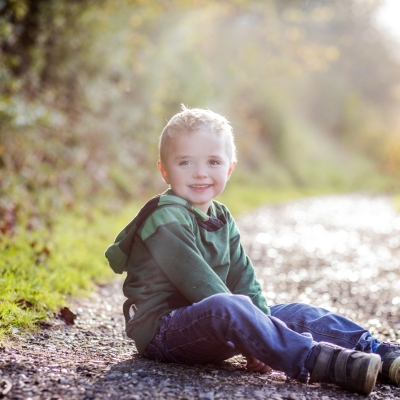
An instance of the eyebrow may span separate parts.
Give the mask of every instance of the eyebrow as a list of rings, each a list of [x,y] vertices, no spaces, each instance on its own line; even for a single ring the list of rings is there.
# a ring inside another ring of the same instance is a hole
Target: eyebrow
[[[179,155],[174,158],[175,160],[186,159],[192,158],[194,156],[184,155]],[[223,155],[219,154],[212,154],[206,157],[210,158],[223,158]]]

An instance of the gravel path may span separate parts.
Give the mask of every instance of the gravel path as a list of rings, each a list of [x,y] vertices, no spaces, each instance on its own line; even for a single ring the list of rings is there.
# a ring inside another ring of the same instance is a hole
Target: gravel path
[[[95,292],[91,298],[78,300],[69,305],[78,316],[73,326],[60,321],[53,321],[36,334],[24,336],[16,332],[12,341],[4,348],[0,348],[0,397],[10,399],[197,399],[201,400],[222,399],[358,399],[364,396],[347,392],[332,385],[304,385],[286,379],[284,374],[274,372],[264,375],[246,372],[244,358],[236,357],[221,364],[187,366],[159,363],[138,357],[133,342],[123,334],[121,281],[115,281]],[[270,304],[295,301],[310,302],[339,312],[366,326],[382,340],[400,341],[400,218],[387,198],[356,195],[344,196],[330,196],[293,202],[278,206],[262,208],[238,219],[244,244],[251,257]],[[370,399],[400,399],[400,388],[379,382]]]

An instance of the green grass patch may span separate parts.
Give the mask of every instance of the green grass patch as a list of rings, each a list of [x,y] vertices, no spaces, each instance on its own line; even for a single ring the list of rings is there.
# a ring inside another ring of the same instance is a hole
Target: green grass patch
[[[91,211],[89,216],[65,214],[58,218],[54,228],[51,232],[43,230],[31,232],[21,228],[12,236],[0,236],[0,338],[19,330],[29,331],[35,329],[38,322],[50,317],[62,307],[67,305],[69,296],[83,295],[93,288],[95,283],[101,284],[106,282],[115,275],[109,267],[104,256],[105,249],[113,240],[116,235],[135,215],[139,207],[135,204],[125,208],[116,215],[103,215],[99,212]]]

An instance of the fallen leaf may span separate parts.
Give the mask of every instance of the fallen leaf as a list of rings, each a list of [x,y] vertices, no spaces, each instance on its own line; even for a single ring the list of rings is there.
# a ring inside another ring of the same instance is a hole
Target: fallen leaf
[[[77,316],[67,307],[62,307],[64,308],[61,308],[57,316],[58,318],[62,320],[68,325],[73,325],[75,320]]]

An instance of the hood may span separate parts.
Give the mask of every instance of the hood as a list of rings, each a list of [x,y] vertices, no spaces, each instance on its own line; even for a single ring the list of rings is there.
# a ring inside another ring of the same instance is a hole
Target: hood
[[[115,273],[121,274],[127,270],[127,265],[137,230],[149,215],[157,208],[166,205],[178,204],[186,207],[191,211],[195,211],[202,219],[207,220],[208,216],[185,200],[173,194],[172,190],[167,190],[167,191],[150,199],[140,210],[133,220],[118,234],[113,244],[108,247],[105,254],[110,266]]]

